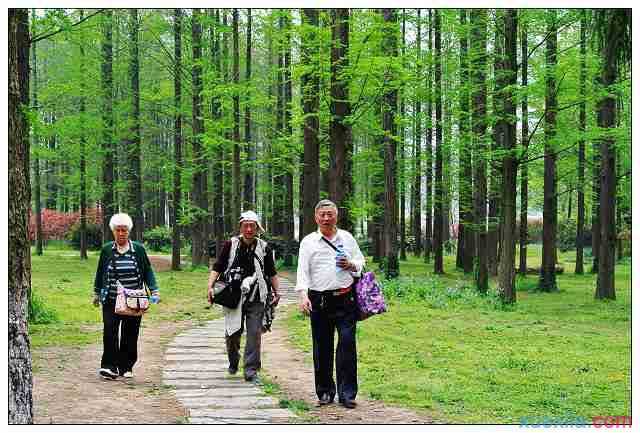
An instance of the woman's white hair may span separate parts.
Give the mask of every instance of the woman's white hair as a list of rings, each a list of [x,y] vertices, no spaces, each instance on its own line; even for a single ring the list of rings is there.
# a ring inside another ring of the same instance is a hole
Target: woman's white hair
[[[112,231],[118,226],[126,226],[130,232],[133,226],[133,222],[131,218],[128,214],[124,213],[119,213],[113,215],[110,220],[109,226]]]

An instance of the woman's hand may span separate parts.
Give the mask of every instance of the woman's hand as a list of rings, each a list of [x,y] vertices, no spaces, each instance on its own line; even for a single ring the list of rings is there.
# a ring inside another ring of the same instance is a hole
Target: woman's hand
[[[277,306],[281,298],[280,294],[278,292],[275,288],[272,288],[272,292],[273,298],[271,302],[271,305],[275,306],[273,307]]]
[[[94,307],[98,307],[100,304],[100,300],[99,295],[95,294],[94,295],[92,302],[92,303]]]
[[[213,304],[214,288],[210,286],[208,289],[207,294],[207,299],[209,303],[209,304]]]

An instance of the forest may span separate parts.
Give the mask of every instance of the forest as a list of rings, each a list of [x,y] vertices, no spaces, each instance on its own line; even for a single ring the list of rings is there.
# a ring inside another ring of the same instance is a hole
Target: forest
[[[295,265],[298,241],[316,229],[314,207],[320,198],[331,198],[339,207],[338,226],[353,233],[371,263],[389,282],[402,276],[406,260],[433,276],[463,275],[480,295],[494,291],[503,305],[516,305],[518,276],[535,275],[534,290],[545,293],[563,291],[557,275],[592,274],[594,300],[616,300],[616,265],[631,256],[631,9],[24,9],[9,11],[9,165],[10,289],[15,292],[15,335],[26,335],[24,292],[31,296],[29,256],[46,256],[51,241],[64,240],[76,244],[80,260],[112,237],[107,223],[112,214],[126,211],[135,222],[131,238],[159,244],[171,256],[172,270],[204,265],[235,230],[241,210],[257,211],[286,268]]]

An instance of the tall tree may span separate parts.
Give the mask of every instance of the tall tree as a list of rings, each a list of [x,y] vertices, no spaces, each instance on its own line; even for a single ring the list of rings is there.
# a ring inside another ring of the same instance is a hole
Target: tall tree
[[[422,208],[421,201],[422,193],[421,189],[422,179],[421,149],[422,145],[421,116],[421,95],[417,94],[414,103],[414,179],[412,191],[413,193],[413,214],[412,218],[413,224],[413,233],[415,245],[414,253],[419,257],[422,251]],[[422,77],[421,37],[421,10],[417,9],[416,48],[416,77]]]
[[[181,80],[182,70],[182,10],[177,8],[174,11],[174,69],[173,73],[174,81],[174,154],[173,193],[173,205],[171,218],[172,232],[172,270],[180,270],[181,266],[180,254],[181,244],[181,231],[179,223],[180,210],[182,206],[181,197],[182,192],[181,188],[182,154],[182,84]]]
[[[319,140],[318,136],[319,130],[319,70],[319,51],[318,34],[319,14],[317,9],[304,8],[300,10],[303,18],[303,32],[301,54],[301,62],[306,67],[304,73],[301,77],[303,114],[304,118],[304,128],[303,132],[304,142],[302,197],[302,204],[303,223],[300,229],[300,241],[306,235],[314,231],[317,226],[314,219],[315,205],[319,199]]]
[[[29,155],[29,127],[27,117],[27,108],[29,104],[29,25],[27,9],[9,9],[8,22],[8,79],[9,119],[8,123],[9,145],[9,194],[8,215],[9,229],[8,306],[8,420],[9,424],[33,424],[33,383],[27,308],[31,277],[30,245],[28,231],[28,220],[30,204]]]
[[[101,76],[102,98],[102,151],[103,155],[102,170],[102,186],[103,190],[102,199],[103,227],[102,233],[104,242],[111,238],[111,232],[109,226],[110,217],[115,213],[116,205],[114,198],[114,134],[113,97],[113,54],[112,50],[113,42],[113,11],[109,9],[104,10],[102,26],[102,55]]]
[[[616,221],[616,140],[614,132],[617,125],[616,95],[613,87],[617,82],[620,74],[620,70],[625,63],[629,63],[631,58],[631,9],[601,9],[596,12],[596,25],[601,66],[599,81],[606,93],[597,103],[597,116],[598,126],[604,131],[599,140],[601,161],[600,176],[600,211],[599,215],[600,229],[600,246],[597,282],[595,295],[596,299],[615,299]]]
[[[235,87],[233,94],[233,153],[232,190],[233,188],[232,198],[234,204],[232,208],[233,215],[232,220],[235,225],[239,219],[239,214],[241,199],[241,190],[240,151],[240,97],[238,88],[239,86],[239,33],[238,29],[239,21],[239,11],[234,7],[232,17],[233,39],[233,82]]]
[[[236,202],[233,198],[233,174],[232,176],[233,168],[233,156],[231,151],[231,162],[229,159],[229,153],[225,147],[227,146],[221,146],[221,159],[223,170],[223,174],[222,178],[223,184],[223,209],[224,229],[225,233],[230,233],[237,223],[237,219],[233,219],[237,210]],[[222,83],[230,83],[230,72],[231,62],[229,61],[230,41],[230,33],[228,23],[228,14],[226,10],[222,9],[222,25],[224,29],[223,35],[222,54],[222,68],[223,72]],[[227,143],[232,141],[232,128],[225,128],[224,138]],[[229,118],[227,111],[225,110],[224,117]]]
[[[436,136],[435,163],[434,215],[433,239],[434,261],[434,274],[444,273],[443,262],[443,233],[445,221],[444,208],[444,199],[442,141],[442,60],[441,37],[441,18],[440,11],[436,10],[434,15],[435,21],[434,29],[435,61],[435,74]]]
[[[34,127],[32,138],[35,150],[34,155],[33,170],[35,178],[34,192],[35,222],[36,255],[43,256],[43,234],[42,225],[41,192],[41,176],[39,152],[39,136],[37,127]],[[37,43],[33,42],[31,48],[31,67],[33,75],[33,86],[32,93],[34,114],[39,117],[40,113],[38,102],[38,84]],[[35,9],[32,9],[32,19],[35,24],[36,16]],[[29,302],[31,302],[31,297],[29,291]]]
[[[86,174],[86,134],[84,129],[82,129],[80,139],[80,260],[87,260],[87,226],[86,221],[87,217]],[[80,53],[80,89],[79,108],[82,124],[85,124],[86,108],[86,89],[85,76],[86,72],[85,61],[85,55],[84,38],[80,43],[79,47]],[[80,19],[84,19],[84,10],[80,9]]]
[[[556,166],[557,153],[555,148],[556,126],[556,119],[558,107],[555,73],[557,62],[557,12],[554,8],[546,11],[547,31],[545,58],[546,63],[545,72],[546,89],[545,94],[544,134],[545,138],[544,179],[543,235],[542,262],[539,285],[540,290],[548,292],[557,291],[556,276],[556,249],[557,227],[557,189]]]
[[[470,14],[471,24],[471,59],[472,109],[472,138],[475,161],[474,174],[474,224],[476,233],[477,263],[475,272],[477,289],[482,293],[486,293],[488,289],[487,248],[486,219],[487,180],[486,175],[487,160],[486,131],[487,126],[486,111],[487,96],[486,79],[487,12],[483,9],[473,9]]]
[[[426,181],[425,208],[425,217],[426,223],[424,245],[424,258],[425,262],[430,261],[432,250],[433,238],[433,221],[432,217],[433,199],[433,150],[432,146],[433,136],[433,123],[432,119],[433,113],[433,35],[433,10],[429,8],[428,45],[428,57],[429,61],[427,67],[427,103],[426,136],[425,159],[426,171],[425,175]]]
[[[246,47],[246,60],[245,85],[246,89],[245,106],[245,148],[249,163],[245,171],[244,182],[243,209],[255,209],[255,170],[256,152],[255,145],[252,141],[251,130],[251,105],[250,107],[251,95],[252,52],[252,14],[251,9],[247,9]]]
[[[385,189],[384,212],[384,253],[386,259],[385,270],[386,278],[396,278],[399,274],[399,267],[397,246],[396,173],[397,129],[395,119],[397,112],[397,88],[395,83],[397,71],[396,59],[398,55],[397,44],[397,14],[395,9],[382,9],[384,24],[383,43],[384,53],[389,60],[390,64],[386,70],[385,85],[383,91],[382,126],[383,132]]]
[[[514,99],[514,92],[517,82],[517,11],[513,9],[506,9],[504,17],[504,43],[505,51],[504,76],[505,85],[503,99],[505,119],[503,144],[504,154],[502,161],[502,212],[500,260],[499,266],[498,289],[504,303],[512,303],[516,302],[515,279],[516,194],[517,170],[516,139],[516,105]]]
[[[580,19],[580,104],[579,123],[580,137],[578,145],[578,178],[577,187],[578,191],[577,200],[577,217],[576,240],[576,257],[575,274],[584,274],[584,260],[583,256],[584,238],[585,206],[584,193],[585,171],[585,144],[586,122],[586,75],[587,71],[586,66],[586,11],[582,9]]]
[[[224,197],[224,185],[225,181],[224,170],[224,144],[220,138],[224,135],[218,132],[217,135],[216,152],[217,158],[215,158],[212,172],[214,181],[212,186],[214,194],[213,203],[214,229],[216,240],[216,250],[217,254],[222,250],[225,234],[224,209],[223,205]],[[213,47],[213,62],[215,70],[215,81],[216,89],[222,82],[222,57],[220,47],[220,10],[216,8],[213,22],[214,34],[212,39]],[[220,95],[216,93],[212,98],[212,117],[217,125],[221,121],[223,113],[222,110],[222,101]]]
[[[131,82],[131,110],[132,120],[131,129],[129,133],[129,143],[128,156],[130,164],[129,175],[129,207],[128,212],[132,214],[134,223],[131,235],[132,239],[141,241],[143,236],[144,224],[142,193],[141,145],[140,141],[140,102],[139,79],[139,48],[138,39],[139,27],[138,10],[134,8],[129,10],[129,28],[130,32],[129,53],[129,75]]]
[[[405,169],[405,133],[406,127],[404,123],[405,119],[405,87],[404,82],[400,92],[400,116],[402,123],[400,133],[400,145],[398,151],[399,159],[398,163],[399,167],[398,179],[400,200],[399,216],[400,236],[400,260],[404,261],[407,259],[406,254],[406,216],[405,212],[406,202],[406,190],[404,173]],[[401,48],[402,66],[403,74],[406,69],[406,12],[404,8],[402,11],[402,39]]]
[[[520,165],[521,169],[520,203],[519,250],[519,273],[526,276],[527,268],[527,253],[528,231],[528,165],[526,161],[525,162],[529,143],[528,98],[528,38],[527,25],[526,21],[521,20],[521,80],[523,91],[521,106],[521,126],[522,145],[523,151]]]
[[[287,10],[285,14],[285,28],[284,73],[284,122],[286,130],[286,142],[290,143],[293,136],[292,113],[292,70],[291,61],[292,53],[291,32],[292,30],[290,12]],[[295,159],[292,151],[287,157],[287,164],[284,177],[285,181],[284,222],[283,228],[285,237],[288,241],[292,241],[295,235],[294,224],[293,193],[293,171],[295,164]],[[285,257],[285,266],[290,266],[293,264],[291,250],[289,248]]]
[[[207,180],[207,165],[205,161],[205,156],[202,146],[202,136],[204,132],[204,127],[202,105],[202,36],[201,13],[200,9],[194,9],[192,16],[192,55],[193,59],[192,72],[192,129],[193,133],[192,142],[193,171],[192,184],[193,205],[195,209],[194,219],[192,223],[192,266],[207,264],[208,232],[209,234],[208,213]]]
[[[329,196],[337,205],[339,209],[339,219],[341,227],[349,231],[353,231],[353,224],[349,211],[349,203],[351,199],[353,188],[352,173],[352,156],[353,150],[351,126],[348,119],[351,114],[351,105],[349,99],[349,81],[346,73],[348,69],[349,35],[349,9],[331,9],[332,44],[331,49],[331,95],[330,148],[331,174],[329,178]]]
[[[460,87],[459,152],[460,163],[459,174],[459,216],[457,262],[457,266],[463,269],[465,273],[471,273],[473,269],[474,245],[473,226],[472,152],[468,145],[470,125],[469,112],[469,79],[468,52],[468,36],[467,13],[466,9],[460,9],[459,13],[461,30],[460,39]]]

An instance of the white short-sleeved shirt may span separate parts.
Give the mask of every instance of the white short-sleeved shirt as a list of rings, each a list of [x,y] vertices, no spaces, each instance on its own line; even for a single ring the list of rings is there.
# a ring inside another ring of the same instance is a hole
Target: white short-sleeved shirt
[[[336,246],[341,244],[346,257],[356,268],[355,272],[342,269],[338,270],[336,266],[336,251],[322,240],[322,235],[319,230],[308,235],[301,241],[298,260],[296,291],[304,291],[308,290],[321,291],[334,290],[350,286],[354,281],[353,277],[360,275],[365,263],[365,259],[354,237],[347,231],[339,229],[333,238],[326,238]]]

